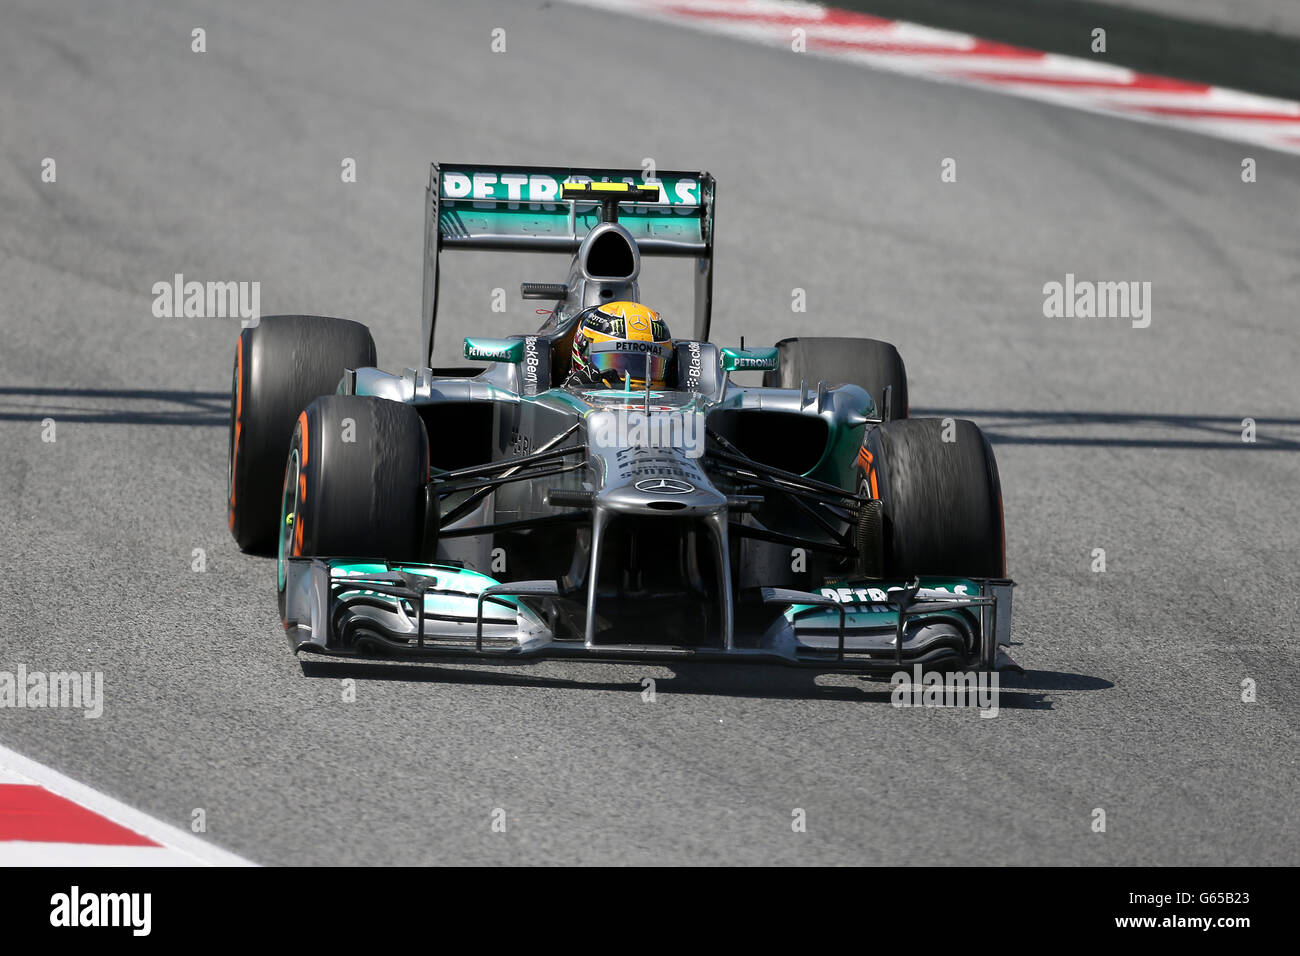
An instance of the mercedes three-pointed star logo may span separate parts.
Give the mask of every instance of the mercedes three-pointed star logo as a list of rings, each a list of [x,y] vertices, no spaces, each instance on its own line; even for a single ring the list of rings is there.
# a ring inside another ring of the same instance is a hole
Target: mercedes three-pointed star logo
[[[635,489],[645,492],[678,495],[690,494],[696,490],[694,486],[684,481],[671,478],[646,478],[635,483]]]

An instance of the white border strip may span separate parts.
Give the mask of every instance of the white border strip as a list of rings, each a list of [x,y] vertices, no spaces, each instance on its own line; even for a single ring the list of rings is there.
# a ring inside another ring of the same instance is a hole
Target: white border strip
[[[192,834],[154,818],[88,786],[0,745],[0,772],[7,770],[116,823],[190,858],[199,865],[220,866],[253,866],[258,865],[213,845]],[[62,848],[76,844],[57,844]],[[34,844],[22,844],[30,850]],[[153,860],[152,866],[162,861]]]

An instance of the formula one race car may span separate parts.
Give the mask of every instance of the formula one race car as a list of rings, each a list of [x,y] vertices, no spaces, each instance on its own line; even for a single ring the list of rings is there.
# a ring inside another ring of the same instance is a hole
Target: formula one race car
[[[422,354],[418,367],[396,375],[377,369],[374,339],[361,323],[322,316],[274,315],[241,332],[235,355],[230,438],[229,526],[242,549],[276,553],[282,625],[294,650],[349,656],[382,654],[515,663],[551,657],[629,661],[737,660],[866,671],[1008,667],[1012,582],[1005,579],[1002,501],[994,454],[979,428],[964,419],[909,419],[906,369],[892,344],[861,338],[788,338],[764,348],[722,348],[710,342],[715,181],[707,172],[666,172],[646,182],[626,170],[434,165],[427,195]],[[501,338],[465,338],[466,367],[432,368],[440,252],[452,248],[564,252],[573,257],[564,283],[523,283],[522,296],[555,303],[540,330]],[[690,338],[672,338],[664,319],[641,302],[638,282],[642,254],[694,258],[695,307]],[[739,372],[762,372],[762,387],[731,380]]]

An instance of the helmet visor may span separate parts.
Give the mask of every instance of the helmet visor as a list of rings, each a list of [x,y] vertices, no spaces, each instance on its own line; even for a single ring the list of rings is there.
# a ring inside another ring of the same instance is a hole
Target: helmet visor
[[[628,377],[639,382],[645,382],[648,361],[650,382],[663,383],[673,351],[670,344],[632,340],[618,340],[592,344],[589,357],[590,364],[600,372],[615,371],[621,379]]]

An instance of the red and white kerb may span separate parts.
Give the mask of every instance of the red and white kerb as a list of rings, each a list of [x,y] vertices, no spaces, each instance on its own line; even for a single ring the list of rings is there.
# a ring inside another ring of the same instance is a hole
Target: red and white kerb
[[[978,87],[1083,110],[1179,128],[1216,137],[1300,154],[1300,103],[1186,81],[1140,73],[1105,62],[1104,53],[1092,59],[1054,54],[983,40],[970,35],[790,0],[569,0],[579,4],[677,24],[703,31],[791,49],[797,39],[807,55],[839,59],[870,68],[908,74],[927,79]]]

